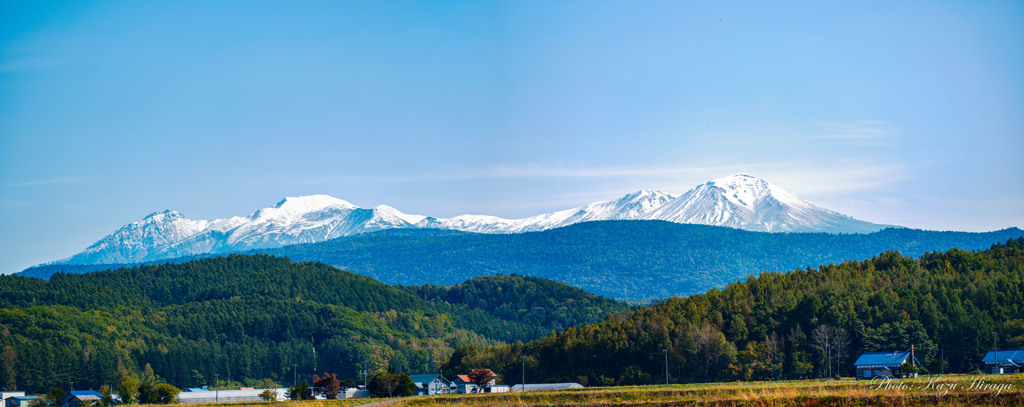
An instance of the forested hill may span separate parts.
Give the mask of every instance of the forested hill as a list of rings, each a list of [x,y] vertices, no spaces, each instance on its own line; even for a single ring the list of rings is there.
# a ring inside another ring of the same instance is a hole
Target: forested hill
[[[338,239],[326,242],[264,250],[264,252],[297,260],[316,260],[393,284],[418,285],[427,283],[449,285],[480,275],[513,274],[541,277],[566,283],[590,292],[622,300],[639,301],[698,293],[744,279],[750,275],[769,270],[783,271],[851,260],[862,260],[888,250],[915,257],[931,251],[943,251],[953,248],[976,250],[1010,239],[1024,236],[1024,231],[1014,228],[984,233],[942,232],[907,229],[889,229],[869,234],[784,233],[751,232],[724,227],[682,224],[659,221],[602,221],[584,223],[542,232],[502,235],[470,234],[430,234],[413,231],[395,230]]]
[[[563,325],[572,321],[582,321],[630,309],[622,303],[609,298],[592,294],[565,284],[542,278],[517,276],[495,275],[477,277],[460,284],[452,286],[425,285],[407,287],[408,291],[429,301],[460,304],[474,310],[478,310],[506,321],[517,321],[525,325],[546,329],[563,330],[577,324]],[[551,332],[538,332],[537,338]]]
[[[994,330],[1000,348],[1024,348],[1024,237],[977,252],[954,249],[946,252],[926,254],[915,260],[889,250],[866,261],[854,261],[785,273],[769,272],[706,293],[685,298],[673,298],[628,314],[618,314],[600,323],[576,327],[524,345],[482,348],[470,346],[459,349],[445,366],[446,371],[460,371],[469,366],[488,366],[503,376],[514,378],[520,374],[522,354],[527,356],[526,369],[531,381],[580,381],[595,384],[664,382],[665,349],[672,381],[737,380],[821,377],[828,372],[824,351],[827,342],[831,350],[832,374],[854,375],[852,363],[862,352],[916,349],[916,357],[932,372],[969,372],[981,367],[981,357],[991,348]]]
[[[525,341],[583,322],[598,322],[607,314],[629,310],[627,305],[554,282],[511,276],[496,276],[470,283],[490,286],[488,307],[462,300],[467,297],[420,296],[419,291],[435,292],[444,288],[397,287],[314,262],[297,263],[266,255],[235,255],[176,264],[155,265],[82,274],[55,274],[49,281],[19,276],[0,276],[0,350],[9,347],[15,356],[14,379],[19,389],[38,392],[72,380],[84,388],[117,382],[119,366],[136,373],[147,363],[169,382],[183,388],[212,383],[215,376],[251,383],[263,378],[281,382],[291,378],[293,363],[300,374],[311,375],[315,343],[317,370],[338,373],[341,378],[353,378],[363,364],[372,369],[389,366],[408,373],[430,372],[459,345]],[[507,318],[520,313],[530,318]]]

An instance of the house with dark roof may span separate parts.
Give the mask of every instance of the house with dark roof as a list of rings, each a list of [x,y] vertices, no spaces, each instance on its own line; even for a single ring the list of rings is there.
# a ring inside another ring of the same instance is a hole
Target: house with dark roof
[[[24,391],[0,391],[0,406],[5,405],[5,401],[9,398],[14,397],[22,397],[26,395]]]
[[[8,399],[12,399],[16,397],[20,397],[24,398],[26,395],[24,391],[0,391],[0,407],[6,407],[8,404]]]
[[[5,407],[26,407],[34,400],[40,398],[36,396],[23,396],[17,396],[7,397],[5,400]]]
[[[86,390],[74,391],[74,390],[67,393],[61,401],[61,407],[78,407],[84,401],[89,401],[93,403],[97,403],[101,400],[102,396],[99,392],[91,390]]]
[[[983,357],[982,361],[984,365],[984,371],[988,373],[997,374],[1019,373],[1024,371],[1024,349],[1006,349],[1002,350],[996,350],[990,351]]]
[[[885,352],[871,352],[862,354],[855,362],[856,374],[856,379],[871,379],[876,377],[891,378],[896,378],[904,376],[901,368],[906,362],[915,365],[921,364],[912,355],[912,351],[887,351]]]
[[[440,374],[418,374],[409,376],[415,385],[415,395],[434,395],[447,394],[451,392],[451,383]]]

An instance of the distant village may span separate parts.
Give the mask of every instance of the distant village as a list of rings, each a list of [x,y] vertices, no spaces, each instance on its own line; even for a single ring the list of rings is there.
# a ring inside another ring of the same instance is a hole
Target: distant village
[[[475,369],[470,372],[449,378],[439,373],[405,375],[388,372],[377,373],[396,377],[395,383],[380,385],[374,390],[364,377],[364,384],[340,388],[338,380],[334,379],[335,389],[313,391],[306,381],[296,381],[291,388],[210,388],[206,386],[179,391],[167,402],[189,404],[276,401],[295,399],[344,399],[401,396],[422,396],[456,394],[500,393],[515,392],[575,389],[585,387],[578,383],[546,383],[506,385],[497,383],[496,375],[488,369]],[[77,390],[71,389],[57,399],[52,395],[29,395],[22,391],[10,390],[0,391],[0,407],[101,407],[116,404],[125,404],[119,394],[94,390]],[[864,353],[853,363],[857,380],[918,378],[920,364],[912,349]],[[1024,349],[999,349],[990,351],[982,358],[985,374],[1011,374],[1024,372]]]
[[[411,381],[411,394],[403,394],[399,390],[400,382],[395,383],[393,388],[378,389],[377,394],[371,392],[372,385],[361,384],[356,386],[318,392],[313,392],[306,381],[298,381],[290,388],[210,388],[206,386],[178,392],[171,403],[191,404],[278,401],[293,399],[344,399],[398,396],[417,396],[459,394],[499,393],[584,388],[580,383],[547,383],[506,385],[496,384],[496,375],[488,369],[475,369],[467,374],[457,375],[450,379],[438,373],[406,375],[392,375],[396,377],[404,377]],[[72,389],[57,400],[49,400],[46,395],[28,395],[23,391],[8,390],[0,392],[2,399],[1,407],[100,407],[112,404],[124,404],[121,396],[115,393],[105,394],[99,390],[76,390]]]

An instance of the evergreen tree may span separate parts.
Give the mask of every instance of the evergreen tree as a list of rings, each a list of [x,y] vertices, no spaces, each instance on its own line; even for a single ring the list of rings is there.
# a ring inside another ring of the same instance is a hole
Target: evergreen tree
[[[259,394],[259,396],[262,400],[267,401],[276,401],[277,399],[277,392],[269,388],[267,388]]]
[[[290,388],[285,396],[292,400],[312,400],[315,398],[314,395],[313,390],[305,380],[300,380],[294,387]]]
[[[144,404],[154,404],[159,403],[160,396],[157,391],[157,378],[150,364],[146,363],[143,370],[142,377],[138,390],[139,394],[139,403]]]
[[[123,375],[118,383],[117,390],[122,404],[134,404],[139,402],[139,383],[135,378],[129,375]]]
[[[374,397],[400,397],[409,396],[413,394],[415,390],[415,385],[411,378],[406,374],[397,374],[390,366],[388,370],[383,370],[370,377],[367,388]]]

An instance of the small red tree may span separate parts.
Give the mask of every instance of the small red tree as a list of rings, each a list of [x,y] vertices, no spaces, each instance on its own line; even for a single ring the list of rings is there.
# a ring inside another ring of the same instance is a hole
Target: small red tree
[[[314,383],[313,388],[314,394],[322,395],[328,399],[336,399],[338,394],[340,391],[340,383],[337,379],[337,374],[330,374],[325,372],[323,377],[320,377],[315,374],[313,376],[313,381]]]
[[[490,369],[482,368],[478,368],[470,371],[468,375],[467,375],[469,379],[481,389],[486,388],[491,380],[497,377]]]

